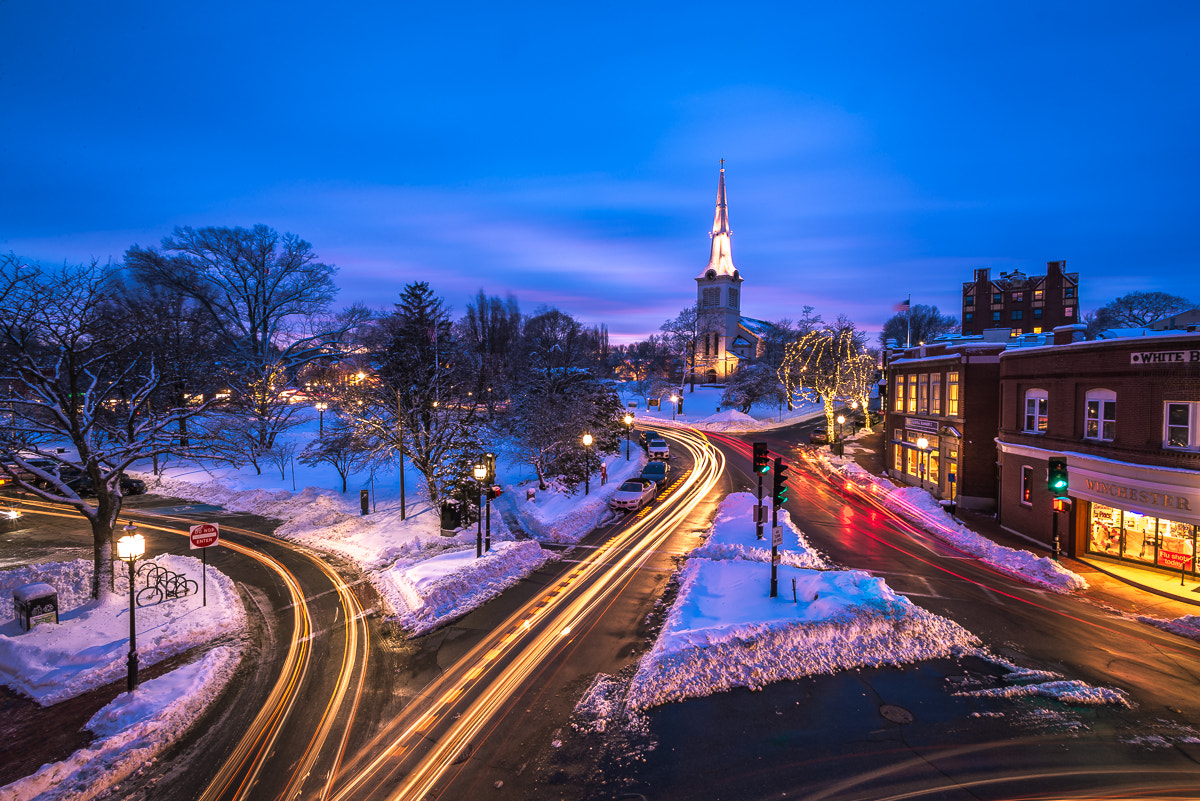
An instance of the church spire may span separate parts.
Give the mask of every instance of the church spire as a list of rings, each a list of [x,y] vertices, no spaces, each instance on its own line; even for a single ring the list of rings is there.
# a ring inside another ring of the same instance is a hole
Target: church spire
[[[722,158],[713,228],[710,234],[712,240],[709,262],[702,276],[725,276],[740,278],[732,261],[729,222],[725,183],[724,159]]]
[[[721,234],[729,235],[728,213],[725,184],[724,167],[724,159],[721,159],[721,164],[714,222],[711,234],[714,238]]]

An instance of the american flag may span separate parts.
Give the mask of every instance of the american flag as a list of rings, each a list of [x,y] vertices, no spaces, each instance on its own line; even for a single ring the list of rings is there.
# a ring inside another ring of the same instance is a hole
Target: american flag
[[[899,303],[894,306],[894,310],[898,312],[908,312],[910,309],[910,299],[907,299]]]

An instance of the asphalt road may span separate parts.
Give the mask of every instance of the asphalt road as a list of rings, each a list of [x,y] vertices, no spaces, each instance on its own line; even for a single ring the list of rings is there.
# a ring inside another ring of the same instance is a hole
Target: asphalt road
[[[1083,706],[1038,697],[984,698],[955,695],[959,691],[1006,686],[1000,665],[974,656],[932,661],[901,668],[862,669],[772,685],[759,692],[738,690],[651,710],[624,759],[609,757],[601,769],[618,780],[615,787],[598,787],[577,797],[600,800],[634,792],[646,798],[749,799],[787,798],[820,799],[1200,798],[1200,645],[1119,616],[1083,600],[1032,588],[957,552],[799,467],[799,459],[788,459],[796,465],[788,509],[814,546],[842,566],[872,571],[923,608],[953,619],[978,636],[990,653],[1013,664],[1128,692],[1132,708]],[[734,488],[750,489],[748,448],[727,448]],[[798,455],[797,447],[778,435],[767,440],[786,457]],[[573,751],[595,750],[603,738],[580,738]]]

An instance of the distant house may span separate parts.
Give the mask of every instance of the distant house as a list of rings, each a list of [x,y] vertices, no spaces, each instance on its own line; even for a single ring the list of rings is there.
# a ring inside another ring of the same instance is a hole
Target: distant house
[[[1189,331],[1194,330],[1194,326],[1200,325],[1200,308],[1193,308],[1152,322],[1147,326],[1153,330],[1176,330]]]

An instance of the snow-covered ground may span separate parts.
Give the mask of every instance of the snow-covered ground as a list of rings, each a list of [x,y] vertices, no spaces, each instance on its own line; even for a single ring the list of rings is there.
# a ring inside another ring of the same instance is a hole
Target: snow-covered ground
[[[716,385],[697,385],[694,392],[686,386],[681,396],[685,413],[675,414],[668,398],[663,400],[660,408],[647,408],[647,401],[626,389],[621,390],[622,403],[639,420],[665,426],[687,426],[702,430],[732,433],[768,430],[792,425],[823,416],[823,407],[819,404],[798,402],[792,411],[781,405],[761,403],[752,406],[749,415],[734,409],[720,409],[724,387]]]
[[[222,691],[239,663],[246,618],[238,593],[227,577],[210,566],[207,572],[207,605],[199,593],[136,608],[138,662],[143,670],[171,656],[220,641],[194,661],[154,679],[144,680],[132,694],[122,692],[85,725],[97,739],[64,761],[43,766],[37,773],[0,788],[0,801],[65,798],[88,799],[123,778],[175,741]],[[115,594],[98,601],[89,600],[92,566],[90,559],[69,562],[45,563],[0,572],[0,616],[10,618],[0,629],[0,679],[9,687],[47,706],[125,677],[129,644],[128,576],[119,564]],[[57,588],[60,612],[58,624],[41,624],[24,633],[13,618],[12,588],[39,581]],[[200,582],[200,559],[163,554],[150,561]]]

